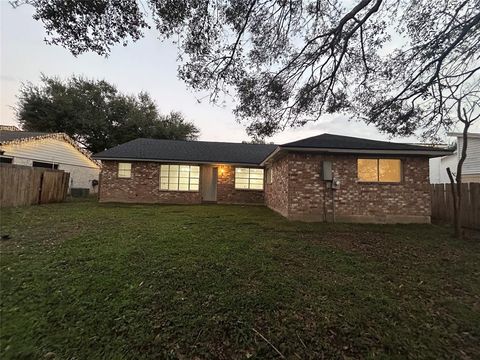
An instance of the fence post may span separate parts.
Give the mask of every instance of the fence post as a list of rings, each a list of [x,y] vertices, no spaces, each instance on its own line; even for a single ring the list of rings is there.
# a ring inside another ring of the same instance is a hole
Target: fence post
[[[40,184],[38,194],[38,199],[37,204],[41,204],[41,200],[43,187],[44,177],[44,172],[42,172],[40,176]]]

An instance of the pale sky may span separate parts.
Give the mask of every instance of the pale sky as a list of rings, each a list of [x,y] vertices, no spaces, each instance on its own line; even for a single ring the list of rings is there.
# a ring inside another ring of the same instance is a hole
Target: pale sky
[[[207,100],[197,101],[206,94],[199,94],[189,90],[183,82],[177,78],[177,50],[174,45],[157,40],[154,29],[146,33],[145,37],[134,43],[130,42],[127,47],[119,46],[115,47],[108,58],[89,53],[75,57],[62,47],[44,44],[45,32],[41,23],[32,19],[33,7],[25,5],[13,10],[7,0],[0,0],[0,38],[1,44],[0,67],[0,123],[16,125],[15,113],[12,107],[16,102],[16,96],[22,82],[38,83],[41,73],[51,76],[66,78],[74,74],[97,79],[103,79],[117,86],[121,92],[136,94],[142,91],[147,91],[157,103],[161,112],[180,111],[201,130],[199,140],[239,142],[243,140],[249,140],[243,126],[236,121],[232,111],[232,103],[224,106],[212,105]],[[373,127],[357,121],[348,121],[345,117],[341,116],[324,116],[319,122],[307,125],[300,129],[288,129],[266,140],[279,144],[323,133],[329,133],[383,140],[389,140],[403,142],[417,142],[417,138],[399,138],[389,139],[387,135],[381,134]]]

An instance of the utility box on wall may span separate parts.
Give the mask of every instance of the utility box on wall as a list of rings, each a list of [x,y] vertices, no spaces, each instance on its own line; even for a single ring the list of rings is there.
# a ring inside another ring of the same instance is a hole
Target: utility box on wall
[[[323,161],[322,164],[322,179],[325,181],[331,181],[333,180],[332,167],[332,162],[330,161]]]

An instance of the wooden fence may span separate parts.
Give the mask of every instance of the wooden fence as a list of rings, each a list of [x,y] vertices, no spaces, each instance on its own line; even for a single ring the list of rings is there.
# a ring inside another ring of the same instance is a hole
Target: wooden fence
[[[466,183],[462,185],[462,227],[480,230],[480,183]],[[451,192],[450,184],[433,184],[431,187],[432,222],[444,222],[453,223],[453,198]]]
[[[2,164],[0,167],[0,207],[20,206],[58,202],[64,201],[67,195],[69,180],[69,174],[63,171],[8,164]]]

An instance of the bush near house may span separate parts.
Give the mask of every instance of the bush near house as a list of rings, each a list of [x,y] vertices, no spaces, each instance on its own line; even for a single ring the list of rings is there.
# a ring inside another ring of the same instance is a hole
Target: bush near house
[[[287,221],[266,208],[254,206],[215,206],[99,205],[92,201],[76,202],[1,210],[2,234],[11,236],[1,242],[1,355],[3,359],[53,357],[61,359],[130,358],[295,358],[475,358],[480,352],[480,245],[479,241],[454,241],[446,228],[430,225],[372,225],[300,223]]]

